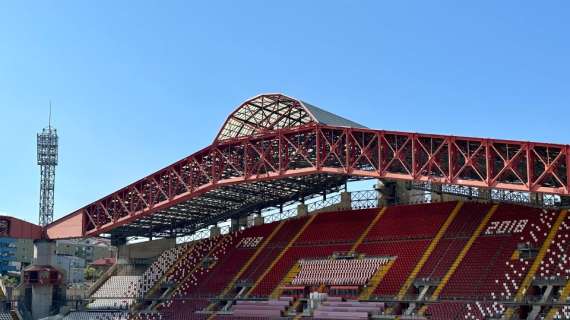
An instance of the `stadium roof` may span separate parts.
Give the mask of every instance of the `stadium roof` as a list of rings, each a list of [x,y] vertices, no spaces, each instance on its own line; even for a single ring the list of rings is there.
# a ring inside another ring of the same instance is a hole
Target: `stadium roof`
[[[412,133],[369,129],[357,123],[304,102],[281,94],[272,93],[257,96],[244,102],[228,116],[212,144],[171,165],[135,182],[56,221],[46,227],[46,236],[53,239],[85,237],[107,234],[118,237],[131,236],[183,236],[227,219],[257,212],[266,208],[286,205],[311,196],[339,190],[349,180],[372,178],[426,182],[529,192],[553,193],[563,196],[570,195],[570,145]]]

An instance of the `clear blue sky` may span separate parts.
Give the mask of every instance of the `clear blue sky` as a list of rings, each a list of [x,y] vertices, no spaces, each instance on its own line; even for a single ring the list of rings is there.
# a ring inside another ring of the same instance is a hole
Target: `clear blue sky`
[[[35,150],[36,132],[47,124],[48,100],[54,103],[54,123],[60,133],[60,164],[57,169],[55,217],[60,217],[209,144],[226,116],[240,101],[262,92],[282,92],[305,100],[373,128],[475,136],[570,143],[570,34],[570,1],[272,1],[199,1],[0,1],[0,211],[37,222],[39,179]]]

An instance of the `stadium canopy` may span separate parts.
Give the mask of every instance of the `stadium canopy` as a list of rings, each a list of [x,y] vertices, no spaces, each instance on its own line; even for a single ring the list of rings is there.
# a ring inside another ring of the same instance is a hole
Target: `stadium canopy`
[[[262,94],[247,100],[230,114],[211,145],[181,160],[82,208],[48,225],[45,230],[47,237],[52,239],[94,236],[105,234],[117,237],[136,236],[183,236],[227,219],[257,212],[265,208],[290,204],[309,196],[337,191],[350,179],[373,178],[414,181],[565,195],[570,195],[570,147],[566,145],[374,130],[300,100],[280,94]]]

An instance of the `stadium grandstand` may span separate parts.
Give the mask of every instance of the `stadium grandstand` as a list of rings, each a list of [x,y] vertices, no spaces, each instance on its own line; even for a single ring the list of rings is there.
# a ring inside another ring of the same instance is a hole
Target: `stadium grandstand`
[[[98,319],[161,320],[220,319],[570,319],[570,214],[570,146],[566,145],[374,130],[284,94],[261,94],[242,103],[227,118],[211,145],[193,154],[45,226],[35,242],[39,264],[26,269],[22,286],[29,289],[13,314],[69,320]],[[106,237],[118,248],[115,263],[79,299],[64,299],[60,291],[62,278],[49,262],[54,239]],[[355,190],[365,180],[373,183],[371,190]]]

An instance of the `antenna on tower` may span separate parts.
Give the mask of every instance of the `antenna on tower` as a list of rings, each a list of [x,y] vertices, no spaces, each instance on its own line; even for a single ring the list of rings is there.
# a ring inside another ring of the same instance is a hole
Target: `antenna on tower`
[[[43,129],[40,133],[37,134],[37,163],[40,167],[40,174],[41,178],[40,183],[39,220],[40,226],[45,226],[53,221],[54,201],[55,169],[58,162],[58,141],[57,130],[51,127],[51,99],[49,103],[50,108],[49,110],[48,127]]]
[[[48,128],[51,128],[51,117],[52,107],[51,98],[49,101],[49,115],[48,124]]]

